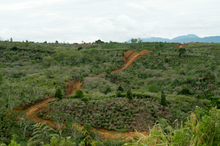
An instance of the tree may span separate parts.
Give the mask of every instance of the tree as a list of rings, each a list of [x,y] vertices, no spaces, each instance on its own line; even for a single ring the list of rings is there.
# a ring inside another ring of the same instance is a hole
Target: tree
[[[163,107],[163,111],[167,105],[166,97],[162,89],[161,100],[161,104]]]
[[[90,100],[85,96],[81,98],[82,101],[86,103]]]
[[[90,145],[95,137],[95,133],[93,132],[92,127],[90,124],[86,123],[83,125],[82,131],[81,129],[81,133],[84,137],[84,140],[82,141],[84,141],[86,145]]]
[[[213,75],[210,71],[207,71],[207,72],[203,77],[204,80],[208,80],[210,84],[210,81],[215,79],[214,73]]]
[[[112,73],[111,72],[111,69],[108,67],[106,67],[104,71],[108,74]]]
[[[138,39],[138,43],[141,43],[142,41],[139,37]]]
[[[10,39],[10,42],[13,42],[12,36]]]
[[[51,65],[54,61],[53,57],[49,56],[47,56],[43,58],[43,62],[44,66],[48,67],[52,66]]]
[[[49,142],[51,136],[52,137],[58,137],[58,134],[54,134],[55,132],[55,130],[47,125],[45,124],[47,123],[38,123],[32,126],[34,127],[33,138],[32,136],[29,140],[30,143],[32,140],[35,144],[43,141],[44,142]]]
[[[182,54],[185,54],[186,50],[185,48],[181,48],[177,51],[179,51],[179,56],[180,58]]]
[[[137,39],[133,38],[131,40],[132,43],[136,43],[137,41]]]
[[[156,50],[155,47],[152,47],[151,49],[154,54]]]
[[[126,93],[126,98],[130,99],[129,100],[130,102],[133,98],[133,95],[130,89],[128,89]]]
[[[58,41],[56,39],[55,44],[58,44]]]
[[[82,98],[84,95],[82,90],[77,90],[75,93],[76,98]]]
[[[3,77],[1,73],[0,74],[0,86],[3,82]]]
[[[120,84],[117,90],[117,91],[124,92],[124,88],[120,85],[122,84]]]
[[[29,43],[27,39],[25,44],[28,48],[29,44]]]
[[[184,95],[190,95],[191,94],[189,89],[186,87],[182,88],[182,89],[180,93]]]
[[[60,87],[57,87],[55,94],[55,98],[62,99],[63,97]]]
[[[109,85],[106,85],[106,87],[103,93],[106,94],[109,92],[111,92],[111,89]]]
[[[156,93],[160,91],[161,90],[160,86],[156,83],[154,83],[152,84],[147,87],[148,91]]]

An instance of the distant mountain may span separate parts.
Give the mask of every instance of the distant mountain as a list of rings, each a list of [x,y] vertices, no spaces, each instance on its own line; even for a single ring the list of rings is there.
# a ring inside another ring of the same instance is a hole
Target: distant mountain
[[[145,38],[141,39],[143,43],[144,42],[166,42],[164,41],[169,42],[175,42],[182,43],[197,42],[206,42],[210,43],[212,42],[216,43],[220,43],[220,36],[214,36],[201,38],[196,35],[192,34],[188,34],[188,35],[179,36],[172,39],[163,38],[157,37]],[[131,40],[130,40],[128,41],[127,42],[127,43],[131,43]]]

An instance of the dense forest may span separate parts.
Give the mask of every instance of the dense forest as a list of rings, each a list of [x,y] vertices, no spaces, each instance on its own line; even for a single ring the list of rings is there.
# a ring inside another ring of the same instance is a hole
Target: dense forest
[[[220,146],[220,78],[219,69],[220,61],[219,57],[220,49],[220,44],[210,43],[194,43],[184,44],[153,42],[124,43],[112,42],[104,42],[99,40],[92,43],[73,44],[65,43],[47,43],[0,41],[0,145],[21,146],[55,146],[90,145],[94,146],[147,145],[168,145],[172,146],[179,145]]]

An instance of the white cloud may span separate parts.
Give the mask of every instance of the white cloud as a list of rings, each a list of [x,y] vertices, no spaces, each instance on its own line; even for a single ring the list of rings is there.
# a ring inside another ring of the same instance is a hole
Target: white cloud
[[[89,42],[95,41],[95,39],[101,39],[105,41],[124,41],[134,37],[140,37],[145,38],[154,36],[159,37],[173,38],[179,35],[191,34],[195,34],[201,37],[220,34],[220,21],[219,17],[220,11],[219,6],[220,2],[217,0],[187,0],[183,1],[177,0],[139,0],[135,1],[127,0],[122,0],[118,1],[114,0],[37,0],[12,0],[1,2],[0,9],[0,37],[4,39],[8,39],[12,36],[14,40],[19,40],[46,41],[56,41],[80,42],[83,40]]]

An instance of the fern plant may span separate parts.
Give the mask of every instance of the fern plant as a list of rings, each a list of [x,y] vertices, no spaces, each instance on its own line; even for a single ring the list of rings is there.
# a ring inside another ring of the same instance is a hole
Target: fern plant
[[[45,124],[47,123],[38,123],[32,126],[34,127],[33,138],[32,136],[29,140],[30,144],[31,142],[30,146],[35,143],[44,142],[49,142],[51,136],[52,137],[58,137],[58,134],[55,134],[55,130],[47,125]]]

